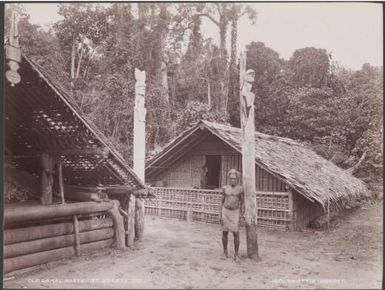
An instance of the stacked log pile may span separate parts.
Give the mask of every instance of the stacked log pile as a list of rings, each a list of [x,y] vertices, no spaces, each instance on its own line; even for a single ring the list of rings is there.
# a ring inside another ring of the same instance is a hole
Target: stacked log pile
[[[4,238],[4,274],[17,270],[34,266],[61,259],[78,255],[113,245],[118,248],[124,248],[124,238],[123,217],[118,213],[117,201],[111,201],[105,202],[88,202],[42,206],[37,205],[33,206],[4,209],[4,219],[5,223]],[[111,217],[103,218],[99,218],[108,213]]]

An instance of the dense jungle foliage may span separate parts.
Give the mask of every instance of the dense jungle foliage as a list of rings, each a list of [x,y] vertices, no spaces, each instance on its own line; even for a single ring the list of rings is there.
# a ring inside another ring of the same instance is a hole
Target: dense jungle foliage
[[[147,81],[146,107],[147,111],[147,153],[151,155],[184,130],[202,118],[208,120],[239,126],[239,81],[237,51],[237,36],[238,22],[241,17],[247,17],[251,23],[256,21],[256,12],[245,4],[222,3],[139,3],[135,11],[129,2],[104,5],[83,4],[60,4],[59,13],[62,18],[52,25],[48,31],[30,23],[29,18],[21,4],[6,5],[5,27],[8,32],[11,11],[16,10],[21,16],[19,24],[20,41],[24,52],[40,65],[69,92],[86,116],[112,141],[128,162],[132,162],[132,147],[134,88],[134,67],[146,70]],[[306,143],[320,154],[344,168],[350,168],[364,155],[354,174],[372,181],[382,178],[383,68],[364,64],[360,70],[352,71],[338,65],[327,50],[313,47],[298,48],[288,60],[282,59],[274,49],[255,39],[247,48],[247,66],[257,72],[253,89],[256,95],[255,104],[255,115],[256,129],[264,133],[292,138]],[[211,39],[204,38],[201,27],[203,18],[208,19],[218,27],[218,45]],[[230,49],[225,48],[229,35]]]

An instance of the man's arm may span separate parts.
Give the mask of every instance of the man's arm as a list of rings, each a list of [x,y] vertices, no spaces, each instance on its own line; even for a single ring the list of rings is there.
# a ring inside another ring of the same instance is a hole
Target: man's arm
[[[221,208],[222,208],[225,201],[225,188],[222,188],[222,193]]]
[[[222,188],[222,197],[220,209],[219,216],[220,222],[222,225],[222,210],[225,200],[225,188]]]
[[[240,213],[242,218],[244,217],[245,211],[244,195],[244,191],[242,187],[242,190],[240,194]]]

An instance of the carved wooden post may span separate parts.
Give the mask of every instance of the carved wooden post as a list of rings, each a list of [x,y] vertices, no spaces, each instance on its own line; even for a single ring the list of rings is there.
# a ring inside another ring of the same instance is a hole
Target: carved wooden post
[[[21,77],[17,71],[20,67],[19,64],[21,60],[21,49],[19,43],[18,24],[19,18],[17,12],[12,12],[11,24],[9,37],[8,42],[6,46],[6,57],[8,64],[9,70],[5,74],[6,78],[11,84],[11,86],[15,86],[17,84],[21,81]]]
[[[145,179],[145,145],[146,147],[145,138],[145,120],[146,116],[145,101],[145,72],[139,70],[135,68],[135,77],[136,81],[135,88],[135,97],[134,120],[134,132],[133,161],[133,167],[134,171],[137,175],[144,183]],[[144,212],[145,208],[144,199],[140,198],[136,198],[135,215],[135,239],[140,241],[143,239],[144,227]]]
[[[257,216],[255,176],[255,140],[254,99],[255,95],[251,92],[252,82],[254,82],[255,74],[253,70],[246,70],[246,56],[241,52],[240,61],[240,114],[242,133],[242,172],[244,192],[245,210],[246,232],[247,254],[249,258],[259,260],[258,244],[257,237]]]
[[[42,153],[41,157],[42,169],[43,167],[41,178],[41,204],[45,205],[52,204],[52,196],[53,178],[55,162],[55,159],[51,155],[44,153]]]

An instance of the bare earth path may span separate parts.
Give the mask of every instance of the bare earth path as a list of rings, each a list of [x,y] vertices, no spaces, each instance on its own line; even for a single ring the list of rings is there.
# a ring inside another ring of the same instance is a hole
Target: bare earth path
[[[144,242],[135,249],[119,252],[109,248],[87,257],[83,256],[52,263],[33,270],[7,277],[4,282],[4,288],[181,288],[185,289],[196,288],[263,288],[282,289],[315,288],[319,289],[336,288],[382,288],[382,202],[372,205],[368,205],[363,209],[358,209],[334,222],[330,232],[318,232],[308,231],[300,233],[259,232],[259,239],[261,262],[254,264],[245,257],[245,232],[241,232],[240,263],[235,263],[230,259],[224,259],[221,255],[221,234],[217,225],[213,225],[150,217],[146,217],[146,232]],[[230,239],[229,249],[233,250],[232,235]]]

